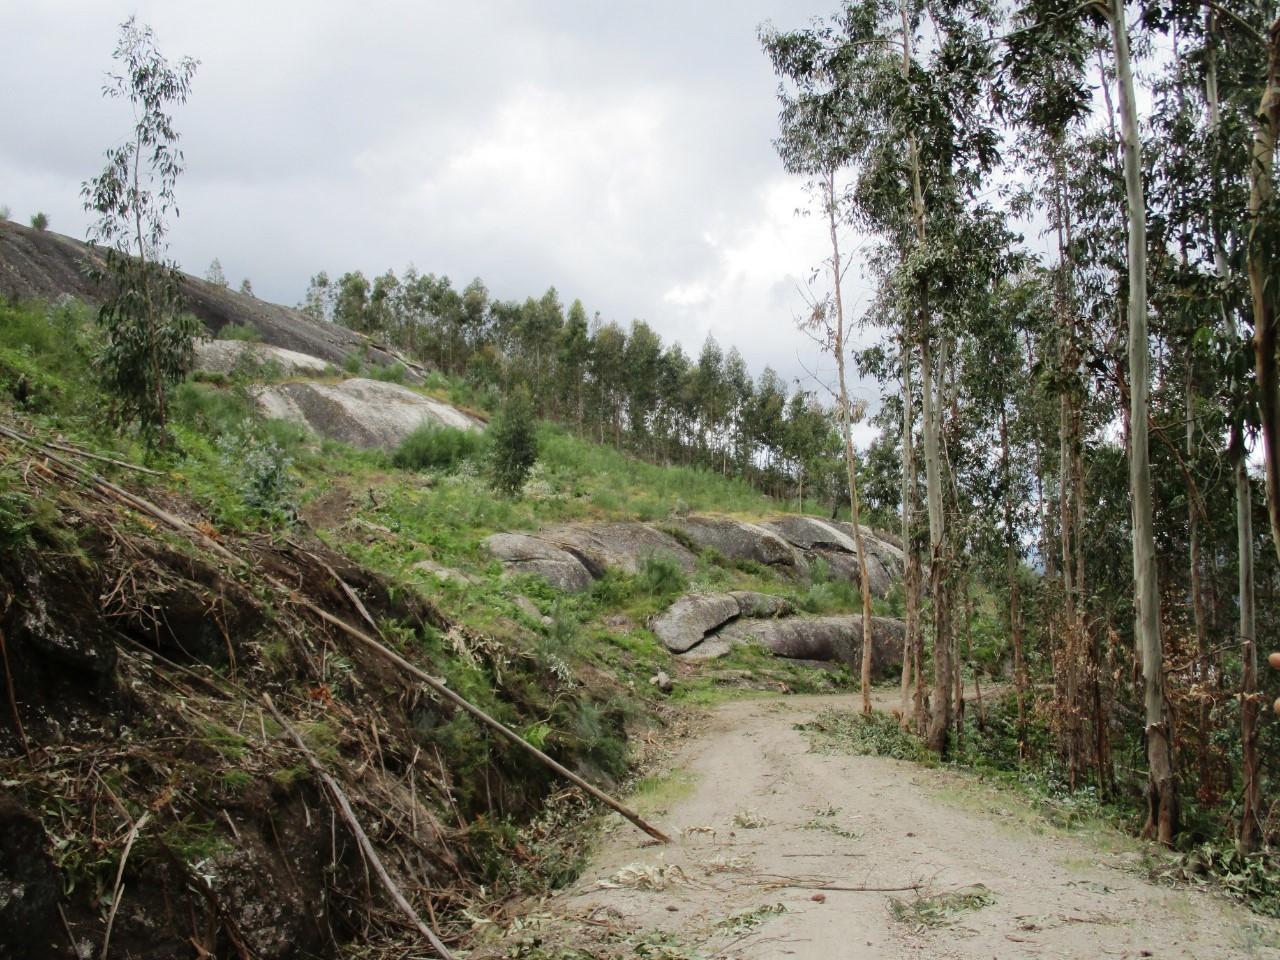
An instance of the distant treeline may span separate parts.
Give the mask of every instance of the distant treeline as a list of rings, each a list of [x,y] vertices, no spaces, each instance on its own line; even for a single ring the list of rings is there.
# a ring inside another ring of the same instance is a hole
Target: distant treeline
[[[786,382],[769,366],[754,379],[736,347],[725,350],[709,335],[696,359],[687,355],[678,343],[667,344],[644,320],[634,320],[628,328],[589,314],[578,299],[565,310],[555,289],[522,302],[494,300],[478,278],[459,292],[447,277],[421,274],[411,267],[398,277],[390,270],[370,282],[361,272],[346,272],[334,281],[323,271],[312,278],[300,308],[311,316],[385,339],[414,360],[427,363],[483,392],[504,393],[517,384],[526,383],[542,416],[562,421],[582,433],[656,461],[696,465],[737,476],[776,496],[818,499],[834,506],[848,502],[842,453],[833,412],[810,390]],[[868,506],[897,509],[897,463],[893,447],[873,449],[863,465]]]

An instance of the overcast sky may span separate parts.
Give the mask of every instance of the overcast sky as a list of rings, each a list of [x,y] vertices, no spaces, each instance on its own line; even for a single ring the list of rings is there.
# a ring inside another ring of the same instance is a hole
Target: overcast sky
[[[769,363],[790,380],[819,363],[816,349],[795,330],[793,317],[804,308],[798,288],[825,253],[822,223],[794,215],[807,201],[801,182],[784,174],[770,142],[776,131],[776,81],[755,35],[761,21],[797,28],[830,6],[807,0],[715,0],[711,2],[389,2],[335,3],[0,0],[3,135],[0,139],[0,199],[20,221],[43,209],[55,230],[83,238],[87,221],[79,200],[79,184],[100,170],[104,148],[122,140],[132,120],[126,105],[100,97],[119,23],[133,12],[153,27],[165,56],[200,59],[190,102],[176,113],[188,167],[177,188],[182,217],[173,225],[171,253],[185,269],[201,275],[216,256],[233,285],[248,275],[259,297],[290,304],[298,302],[312,273],[361,269],[369,276],[408,265],[450,277],[459,288],[478,275],[500,299],[538,295],[549,286],[624,325],[640,317],[695,355],[707,333],[741,350],[755,374]]]

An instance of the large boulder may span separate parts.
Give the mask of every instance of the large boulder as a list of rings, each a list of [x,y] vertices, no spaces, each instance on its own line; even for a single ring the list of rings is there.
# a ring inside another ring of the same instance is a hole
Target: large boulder
[[[629,574],[637,573],[648,559],[658,557],[671,559],[686,573],[692,572],[696,566],[696,557],[673,536],[652,526],[637,522],[616,522],[597,524],[576,524],[550,528],[538,535],[541,539],[571,551],[586,563],[598,578],[606,569],[616,569]]]
[[[787,515],[764,521],[761,525],[800,550],[807,566],[812,567],[819,559],[825,563],[832,577],[857,583],[861,581],[857,558],[857,545],[852,524],[827,521],[808,516]],[[884,597],[901,575],[904,560],[902,550],[864,526],[862,530],[869,587],[873,595]]]
[[[502,563],[506,572],[512,574],[532,574],[543,577],[553,586],[565,592],[581,592],[589,588],[593,580],[592,574],[579,558],[565,549],[554,546],[535,536],[515,533],[498,533],[487,538],[484,543],[487,550]]]
[[[322,376],[334,367],[326,361],[310,355],[266,344],[237,340],[212,340],[197,340],[195,347],[195,370],[229,375],[243,369],[251,372],[274,368],[284,377],[304,376]]]
[[[681,597],[666,610],[651,621],[651,628],[659,640],[672,652],[682,653],[699,644],[708,633],[740,615],[740,605],[735,597],[728,595],[704,595],[692,594]]]
[[[794,570],[799,562],[796,550],[782,537],[760,525],[723,516],[690,516],[670,522],[670,526],[690,542],[702,549],[712,548],[730,560],[754,562],[765,566]]]
[[[652,619],[650,626],[657,637],[672,652],[683,653],[702,643],[706,636],[727,623],[740,617],[755,618],[768,618],[788,615],[795,611],[793,605],[786,598],[749,591],[736,591],[725,594],[689,594],[678,599],[665,611]]]
[[[859,663],[862,643],[862,618],[859,614],[816,618],[791,618],[766,620],[742,619],[730,623],[713,634],[702,646],[692,649],[686,656],[692,659],[703,659],[724,653],[733,645],[752,642],[759,643],[776,655],[788,658],[839,662],[852,665]],[[872,674],[883,679],[901,669],[903,640],[905,627],[902,621],[890,618],[872,617]]]
[[[51,957],[64,955],[64,934],[59,924],[60,878],[48,854],[51,843],[40,820],[21,805],[6,789],[0,793],[0,957]]]
[[[268,417],[290,420],[325,438],[342,441],[363,448],[394,449],[413,431],[426,423],[468,430],[481,430],[480,421],[443,402],[427,397],[399,384],[356,377],[336,384],[312,382],[283,383],[258,388],[255,397],[260,410]]]

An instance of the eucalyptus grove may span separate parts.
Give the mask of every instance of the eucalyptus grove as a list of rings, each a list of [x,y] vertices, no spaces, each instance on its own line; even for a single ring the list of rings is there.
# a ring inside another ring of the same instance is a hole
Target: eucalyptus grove
[[[1244,785],[1236,838],[1245,854],[1265,841],[1261,802],[1273,772],[1261,743],[1256,638],[1276,614],[1254,602],[1261,585],[1274,597],[1280,488],[1275,298],[1278,252],[1273,174],[1279,106],[1280,33],[1275,10],[1241,2],[1167,5],[1031,0],[1003,8],[966,0],[924,5],[861,0],[794,32],[763,28],[761,40],[780,80],[780,148],[790,169],[796,149],[820,146],[851,183],[840,229],[862,231],[877,246],[862,275],[880,287],[868,317],[887,331],[874,372],[900,420],[898,513],[908,560],[906,610],[912,609],[911,562],[918,492],[928,520],[928,589],[922,598],[924,650],[904,657],[902,709],[940,753],[966,728],[963,671],[972,671],[973,587],[1002,598],[1020,756],[1033,761],[1033,727],[1044,721],[1066,784],[1144,800],[1147,834],[1169,844],[1181,827],[1185,782],[1195,782],[1198,817],[1235,781]],[[1146,758],[1141,786],[1113,755],[1136,738]],[[911,697],[910,674],[932,661],[933,695]],[[1252,515],[1263,501],[1271,515],[1265,564]],[[1266,498],[1247,467],[1254,436],[1264,469]],[[925,482],[916,478],[917,409]],[[1145,91],[1135,78],[1134,57],[1144,58]]]

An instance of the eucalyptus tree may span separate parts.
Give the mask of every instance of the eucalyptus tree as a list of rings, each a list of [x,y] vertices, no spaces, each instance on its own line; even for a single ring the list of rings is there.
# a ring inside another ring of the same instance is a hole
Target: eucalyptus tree
[[[848,328],[843,296],[843,278],[848,265],[840,247],[839,232],[846,217],[842,208],[843,190],[837,191],[837,175],[858,158],[868,136],[857,127],[860,90],[855,86],[865,71],[874,71],[877,65],[848,56],[849,49],[838,32],[842,27],[851,38],[864,26],[853,26],[859,12],[852,3],[845,10],[846,21],[787,34],[765,29],[760,38],[780,78],[780,134],[774,144],[787,171],[808,176],[819,195],[830,244],[830,295],[816,300],[803,325],[837,363],[837,407],[844,444],[844,455],[862,598],[862,642],[860,650],[860,679],[863,713],[871,713],[870,674],[872,655],[871,601],[857,486],[858,464],[852,438],[854,410],[849,398],[846,367]]]
[[[185,164],[170,109],[187,101],[198,63],[189,57],[172,64],[161,54],[151,29],[131,17],[122,24],[114,54],[120,73],[109,74],[103,96],[127,99],[133,108],[133,125],[125,142],[107,150],[104,171],[81,186],[85,209],[97,217],[89,232],[91,241],[105,245],[103,268],[94,272],[106,291],[97,316],[107,335],[97,363],[106,385],[118,400],[121,419],[137,421],[149,445],[165,442],[169,388],[187,373],[194,360],[193,341],[199,327],[194,317],[180,310],[177,268],[166,256],[169,214],[177,215],[175,186]]]
[[[659,402],[659,370],[662,354],[662,345],[660,336],[644,321],[637,320],[632,322],[623,357],[627,414],[632,445],[637,449],[652,448],[650,425]]]
[[[580,436],[584,425],[584,387],[590,350],[590,338],[586,312],[581,300],[575,299],[567,312],[565,324],[559,333],[557,345],[557,391],[562,411],[571,417]]]
[[[1141,651],[1148,767],[1148,819],[1143,833],[1169,844],[1179,829],[1178,778],[1173,756],[1173,733],[1164,691],[1164,664],[1158,568],[1154,534],[1149,439],[1150,346],[1148,332],[1147,250],[1147,215],[1142,172],[1142,146],[1124,0],[1112,0],[1099,8],[1110,26],[1116,75],[1127,221],[1129,412],[1129,480],[1132,509],[1132,543],[1135,595],[1135,637]]]

